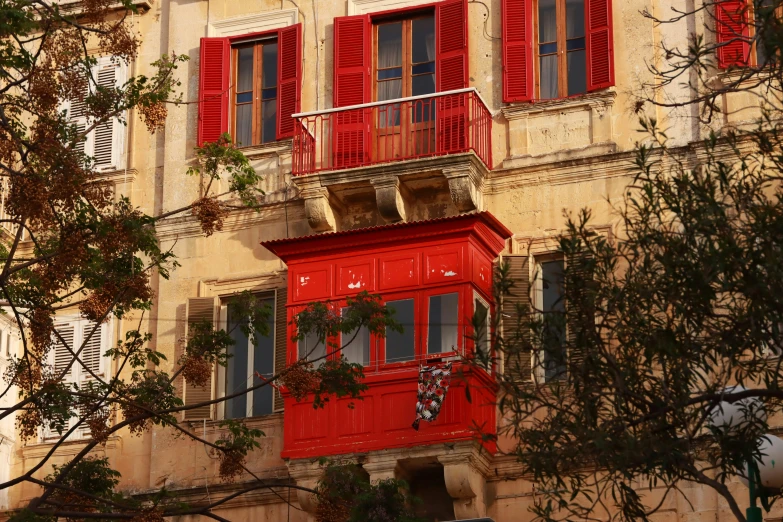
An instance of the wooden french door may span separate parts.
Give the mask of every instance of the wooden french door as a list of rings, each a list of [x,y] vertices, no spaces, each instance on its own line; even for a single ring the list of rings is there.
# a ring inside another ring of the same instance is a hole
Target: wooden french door
[[[373,82],[373,96],[375,101],[380,101],[432,94],[436,92],[435,69],[435,18],[431,12],[414,17],[385,21],[374,25]],[[420,100],[376,106],[373,111],[373,136],[372,153],[376,161],[382,161],[435,153],[435,98],[425,98]]]

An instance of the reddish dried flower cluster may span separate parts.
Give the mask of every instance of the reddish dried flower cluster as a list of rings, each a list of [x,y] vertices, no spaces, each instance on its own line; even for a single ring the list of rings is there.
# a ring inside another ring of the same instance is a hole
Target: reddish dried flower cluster
[[[197,355],[186,355],[180,359],[180,363],[183,367],[182,374],[186,382],[193,386],[202,387],[208,385],[210,381],[212,373],[212,365],[202,357]]]
[[[232,482],[244,473],[244,466],[245,458],[240,452],[230,450],[220,451],[214,450],[217,452],[220,463],[219,468],[219,474],[222,480],[226,482]]]
[[[319,387],[321,382],[319,376],[313,369],[312,363],[300,362],[288,368],[281,378],[282,383],[296,400],[300,400],[304,399]]]
[[[143,511],[132,519],[131,518],[132,522],[162,522],[165,520],[162,511],[158,509],[153,508],[153,509]]]
[[[110,416],[110,410],[103,408],[101,408],[86,419],[86,423],[89,428],[92,438],[101,444],[105,444],[107,442],[110,432],[110,427],[108,423]]]
[[[168,114],[168,110],[165,104],[161,102],[152,104],[136,106],[142,120],[145,124],[149,132],[153,135],[158,130],[164,128],[166,119]]]
[[[212,235],[215,231],[222,231],[223,227],[223,222],[226,212],[222,207],[217,199],[213,197],[203,197],[193,203],[192,209],[192,213],[200,222],[203,233],[208,237]]]

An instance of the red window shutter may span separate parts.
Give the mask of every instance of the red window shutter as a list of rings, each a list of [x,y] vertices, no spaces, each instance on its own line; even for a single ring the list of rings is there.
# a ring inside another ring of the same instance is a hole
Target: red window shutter
[[[372,47],[370,18],[366,15],[339,17],[334,18],[334,80],[333,91],[334,107],[341,107],[369,102],[371,97],[371,51]]]
[[[227,38],[201,38],[200,55],[199,102],[198,137],[197,142],[200,147],[205,142],[212,142],[217,141],[221,134],[228,131],[228,117],[230,46]]]
[[[277,140],[292,137],[294,133],[294,119],[290,116],[300,110],[301,86],[302,42],[302,27],[301,23],[279,30],[278,39],[278,83],[277,112],[278,116],[277,127]]]
[[[748,12],[746,0],[722,0],[716,6],[716,29],[718,66],[723,69],[735,66],[747,66],[750,52],[750,39],[748,19]]]
[[[368,15],[360,15],[334,18],[334,67],[333,102],[334,107],[343,107],[362,104],[371,101],[371,56],[372,44],[370,19]],[[333,119],[333,168],[354,167],[365,163],[369,153],[371,111],[356,110],[337,113]]]
[[[612,11],[611,0],[586,0],[585,5],[585,16],[587,33],[586,44],[587,66],[587,90],[592,91],[614,85]]]
[[[502,39],[503,81],[503,102],[510,102],[531,101],[533,97],[533,31],[532,0],[502,0]]]
[[[442,92],[469,87],[468,76],[467,0],[447,0],[436,4],[436,90]],[[438,97],[436,107],[436,152],[440,154],[461,152],[467,149],[468,115],[467,94]]]
[[[436,77],[437,91],[441,92],[468,87],[468,48],[467,25],[467,0],[447,0],[436,4]]]

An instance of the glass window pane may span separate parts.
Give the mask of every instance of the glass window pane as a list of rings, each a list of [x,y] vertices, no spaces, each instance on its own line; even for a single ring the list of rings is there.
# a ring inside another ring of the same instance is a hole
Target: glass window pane
[[[402,22],[384,24],[378,25],[378,53],[377,51],[378,68],[397,67],[402,66]]]
[[[246,319],[242,317],[236,317],[229,306],[227,327],[230,337],[236,342],[227,348],[227,352],[229,356],[225,370],[226,378],[225,394],[229,395],[246,389],[248,385],[248,339],[239,326],[241,321]],[[241,395],[225,401],[225,418],[242,418],[247,416],[247,395]]]
[[[262,119],[263,123],[262,134],[262,143],[268,143],[276,140],[277,102],[274,98],[271,100],[262,101]]]
[[[412,63],[430,62],[435,60],[435,27],[433,15],[427,17],[419,18],[412,20]]]
[[[556,0],[539,0],[538,14],[539,26],[539,43],[552,42],[557,41],[556,7]]]
[[[475,299],[475,315],[480,321],[481,328],[476,331],[476,352],[482,354],[490,354],[489,336],[490,324],[489,311],[482,301]]]
[[[256,336],[253,357],[253,371],[257,372],[266,378],[274,376],[274,355],[275,351],[274,340],[274,299],[264,299],[263,304],[272,312],[267,322],[268,330],[268,336]],[[273,413],[273,388],[269,385],[253,390],[253,416],[269,414]],[[260,384],[264,382],[253,374],[253,381],[255,385]]]
[[[557,55],[549,55],[551,56],[540,57],[540,99],[550,99],[558,97],[558,80]]]
[[[426,74],[412,77],[412,96],[430,94],[435,92],[435,78],[433,74]]]
[[[325,360],[320,358],[324,357],[326,353],[326,347],[324,343],[319,341],[317,334],[314,332],[310,332],[303,339],[298,342],[299,358],[307,358],[308,360],[312,360],[320,359],[316,365],[322,364]]]
[[[252,91],[253,75],[253,47],[245,47],[238,49],[237,70],[237,84],[236,88],[237,92],[248,91]]]
[[[566,38],[569,39],[581,37],[585,37],[585,26],[584,13],[585,11],[584,0],[566,0]]]
[[[388,309],[394,312],[393,316],[396,321],[402,325],[404,331],[401,333],[387,329],[386,334],[386,362],[390,363],[414,360],[415,350],[415,308],[413,299],[405,299],[407,300],[391,301],[386,303]]]
[[[236,126],[235,141],[238,146],[247,146],[252,145],[252,104],[244,104],[236,106]]]
[[[541,263],[542,293],[542,309],[545,321],[544,342],[544,359],[545,381],[561,377],[565,374],[565,359],[562,351],[566,339],[565,316],[564,318],[565,306],[563,298],[563,276],[564,264],[562,260]]]
[[[411,70],[413,75],[433,73],[435,72],[435,62],[423,62],[425,63],[420,63],[412,66]]]
[[[428,354],[456,351],[458,344],[458,294],[456,293],[442,295],[430,296],[429,300],[428,327]]]
[[[278,62],[277,58],[278,52],[278,46],[276,42],[274,43],[268,43],[263,45],[262,58],[262,88],[275,87],[277,86],[277,82]]]
[[[393,67],[395,68],[383,69],[377,71],[377,78],[379,81],[384,80],[402,78],[402,67]]]
[[[582,38],[578,38],[567,40],[566,45],[566,51],[572,51],[581,50],[585,49],[585,37],[580,37]]]
[[[357,363],[367,367],[370,361],[370,335],[369,331],[366,327],[362,327],[357,331],[355,330],[342,336],[342,355],[351,363]],[[342,308],[343,315],[347,312],[348,308]]]
[[[586,66],[586,50],[582,50],[567,53],[567,66],[568,92],[568,96],[585,93],[587,89],[586,83],[587,79]]]

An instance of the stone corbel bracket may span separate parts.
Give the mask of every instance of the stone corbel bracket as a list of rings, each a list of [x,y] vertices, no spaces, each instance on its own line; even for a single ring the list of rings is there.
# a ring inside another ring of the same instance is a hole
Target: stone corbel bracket
[[[295,481],[297,486],[315,490],[318,482],[323,474],[323,470],[318,462],[312,462],[308,460],[294,460],[287,463],[289,474]],[[298,502],[301,509],[310,514],[315,515],[318,503],[316,496],[308,491],[297,489],[296,492]]]
[[[457,452],[443,455],[436,457],[443,466],[446,489],[453,500],[454,512],[456,519],[468,519],[484,517],[487,515],[487,507],[489,503],[486,491],[486,478],[489,473],[489,457],[478,449],[469,453]]]
[[[377,207],[380,215],[387,223],[406,221],[408,203],[413,199],[408,191],[397,176],[372,179],[371,183],[375,190]]]
[[[446,168],[442,170],[444,176],[448,182],[450,194],[453,201],[459,212],[462,213],[482,210],[483,204],[483,195],[484,177],[474,162],[466,162],[465,163]]]
[[[327,188],[322,186],[319,181],[318,176],[305,176],[298,178],[294,178],[294,182],[300,192],[298,196],[304,200],[305,213],[310,227],[316,232],[329,232],[336,231],[336,222],[330,194]]]

